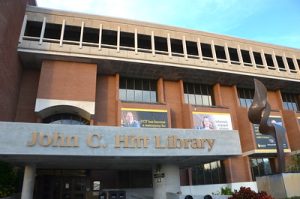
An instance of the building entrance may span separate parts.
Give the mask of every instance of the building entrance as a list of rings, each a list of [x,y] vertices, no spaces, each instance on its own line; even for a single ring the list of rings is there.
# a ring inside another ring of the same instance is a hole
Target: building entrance
[[[119,199],[124,199],[132,193],[135,195],[140,195],[135,190],[153,189],[152,178],[152,170],[76,170],[42,169],[38,169],[37,172],[34,195],[34,199],[102,199],[110,198]]]
[[[83,177],[57,176],[39,176],[36,180],[35,199],[42,199],[40,198],[47,199],[86,199],[87,191],[87,186],[89,182],[88,178],[87,177]]]

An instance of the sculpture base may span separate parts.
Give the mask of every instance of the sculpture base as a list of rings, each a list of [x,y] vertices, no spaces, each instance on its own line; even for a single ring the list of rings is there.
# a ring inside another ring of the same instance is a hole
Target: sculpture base
[[[278,174],[267,176],[257,177],[256,179],[258,190],[259,191],[264,191],[276,199],[283,199],[288,197],[299,196],[300,196],[300,188],[299,190],[300,184],[300,173],[281,173],[283,174]]]

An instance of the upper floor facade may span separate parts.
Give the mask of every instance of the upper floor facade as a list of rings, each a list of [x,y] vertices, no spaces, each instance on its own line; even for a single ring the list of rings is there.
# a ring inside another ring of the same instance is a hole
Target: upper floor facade
[[[85,62],[95,62],[99,65],[107,65],[100,70],[108,73],[119,72],[121,65],[117,68],[108,63],[116,61],[120,63],[129,61],[131,65],[140,64],[150,65],[142,71],[151,70],[152,65],[158,65],[161,71],[166,70],[167,75],[174,79],[178,78],[178,73],[185,74],[187,70],[209,71],[216,76],[221,73],[225,76],[234,74],[258,77],[283,81],[296,82],[300,81],[299,67],[300,63],[300,50],[291,48],[262,43],[226,36],[186,29],[128,20],[51,10],[28,6],[25,16],[19,41],[18,50],[24,62],[33,67],[40,67],[43,56],[47,55],[53,59],[59,57],[67,61],[74,57]],[[28,54],[32,54],[30,58],[36,62],[29,61]],[[176,71],[169,73],[170,69]],[[229,78],[235,79],[239,76]]]

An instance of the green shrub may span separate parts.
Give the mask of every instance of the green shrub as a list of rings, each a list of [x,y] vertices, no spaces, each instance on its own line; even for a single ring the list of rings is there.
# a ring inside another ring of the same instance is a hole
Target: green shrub
[[[10,164],[3,162],[0,161],[0,198],[9,196],[16,192],[17,182],[17,170],[13,168]]]
[[[221,195],[232,195],[233,193],[230,187],[222,187],[221,190]]]

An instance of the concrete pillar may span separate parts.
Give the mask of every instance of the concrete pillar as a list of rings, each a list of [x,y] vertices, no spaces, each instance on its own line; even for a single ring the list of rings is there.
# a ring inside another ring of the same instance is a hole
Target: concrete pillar
[[[153,168],[153,183],[154,199],[166,199],[166,193],[168,192],[172,193],[176,193],[180,192],[180,174],[179,167],[175,165],[163,165],[159,166],[159,165]]]
[[[25,168],[23,183],[22,188],[21,199],[33,199],[34,186],[35,182],[36,169],[35,166],[30,165],[26,165]]]

